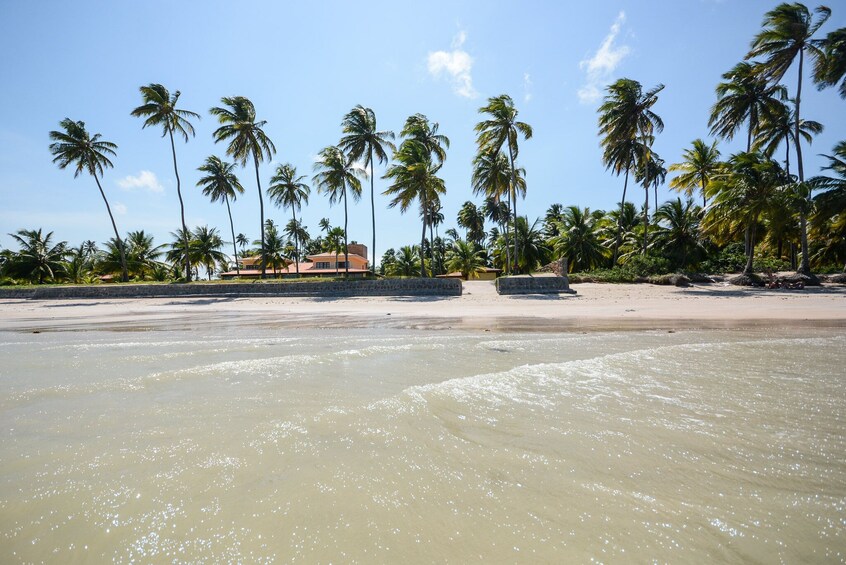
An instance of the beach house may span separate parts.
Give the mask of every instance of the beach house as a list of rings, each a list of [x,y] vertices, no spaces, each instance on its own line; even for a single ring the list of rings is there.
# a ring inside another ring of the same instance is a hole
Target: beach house
[[[296,278],[298,270],[301,277],[332,277],[344,275],[347,271],[344,253],[335,254],[326,252],[307,256],[307,260],[299,263],[292,262],[285,267],[276,269],[266,268],[266,275],[270,278]],[[363,277],[370,272],[367,256],[368,251],[366,246],[362,244],[348,244],[348,253],[349,267],[348,272],[350,277]],[[240,278],[257,278],[261,277],[260,256],[239,258],[240,274]],[[222,279],[227,280],[235,278],[239,276],[236,270],[224,272],[220,275]]]

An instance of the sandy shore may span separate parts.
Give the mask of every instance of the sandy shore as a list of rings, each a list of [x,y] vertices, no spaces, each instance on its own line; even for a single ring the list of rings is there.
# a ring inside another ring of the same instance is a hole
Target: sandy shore
[[[498,296],[491,282],[465,282],[463,297],[426,297],[309,298],[301,297],[201,298],[175,298],[102,300],[0,300],[0,330],[33,331],[88,329],[152,329],[178,326],[189,327],[208,324],[295,327],[369,327],[459,328],[527,331],[632,328],[709,328],[751,326],[792,327],[846,327],[846,286],[830,286],[800,290],[772,290],[739,288],[721,284],[696,285],[686,288],[641,285],[575,284],[576,295]]]

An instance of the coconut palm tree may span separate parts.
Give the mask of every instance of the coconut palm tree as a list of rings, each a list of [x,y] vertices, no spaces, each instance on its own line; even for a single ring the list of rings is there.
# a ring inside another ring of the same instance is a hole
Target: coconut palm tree
[[[7,269],[13,276],[25,278],[42,285],[46,279],[54,280],[64,273],[63,265],[65,257],[68,253],[67,242],[61,242],[54,244],[52,240],[53,232],[42,234],[42,228],[31,230],[22,229],[13,234],[8,234],[19,244],[20,249],[11,256],[10,264]]]
[[[723,81],[716,88],[718,100],[711,109],[709,124],[712,135],[731,140],[737,131],[745,124],[747,125],[747,138],[746,151],[751,152],[754,138],[764,117],[778,112],[779,103],[786,98],[786,89],[779,84],[771,85],[753,63],[741,62],[736,65],[728,72],[722,75]]]
[[[362,192],[360,177],[366,175],[363,170],[357,169],[352,159],[336,146],[330,146],[325,148],[319,153],[318,160],[314,165],[315,174],[312,181],[317,187],[318,192],[329,195],[330,206],[339,201],[343,201],[344,209],[344,232],[345,276],[349,274],[348,247],[348,191],[356,202],[360,200]]]
[[[172,151],[173,165],[177,183],[177,191],[180,207],[183,232],[187,234],[187,227],[185,221],[184,203],[181,192],[181,184],[177,164],[174,137],[174,132],[181,135],[186,143],[189,135],[194,136],[195,132],[189,118],[200,118],[199,114],[191,111],[175,108],[181,94],[179,90],[172,94],[161,84],[152,83],[139,88],[144,103],[137,107],[131,112],[132,116],[145,118],[142,129],[148,126],[161,126],[163,131],[162,136],[169,136]],[[191,263],[185,263],[186,281],[191,282]],[[187,250],[189,243],[187,238],[184,243]],[[190,254],[186,252],[185,256],[187,261]]]
[[[762,75],[772,84],[778,84],[794,62],[798,62],[797,69],[797,85],[794,99],[794,145],[797,156],[797,172],[799,185],[803,185],[805,180],[801,143],[801,123],[800,110],[805,55],[816,67],[825,66],[825,55],[822,49],[824,41],[812,37],[830,16],[831,10],[823,5],[814,9],[818,17],[814,18],[806,6],[799,3],[782,3],[766,14],[762,23],[763,29],[755,37],[746,58],[761,57],[765,59],[758,65]],[[799,269],[800,273],[810,276],[811,272],[809,263],[806,206],[801,206],[800,211],[801,245],[802,259]],[[810,189],[807,197],[811,198]]]
[[[475,243],[459,239],[454,241],[452,247],[449,251],[446,261],[446,268],[448,272],[460,272],[464,279],[478,278],[480,272],[484,272],[485,267],[484,262],[483,252],[477,247]]]
[[[446,160],[446,151],[450,146],[450,141],[448,137],[438,133],[440,125],[436,122],[430,122],[426,116],[421,114],[416,114],[408,117],[400,134],[403,138],[413,140],[422,145],[440,166]]]
[[[661,250],[662,255],[672,259],[681,268],[686,268],[692,259],[694,263],[703,255],[705,250],[700,234],[700,222],[702,215],[702,210],[689,198],[683,203],[680,198],[663,203],[656,212],[655,217],[658,227],[653,239],[652,247]]]
[[[247,245],[249,244],[249,240],[245,233],[239,233],[235,238],[239,247],[240,247],[242,252],[242,257]],[[237,262],[237,256],[236,259]]]
[[[762,151],[767,157],[772,158],[779,146],[784,142],[785,148],[785,172],[790,175],[790,146],[792,141],[795,147],[796,140],[795,135],[794,109],[786,104],[779,104],[762,119],[755,141],[752,146],[753,151]],[[817,135],[823,131],[823,125],[816,121],[803,119],[800,123],[800,135],[809,145],[812,141],[812,136]]]
[[[658,93],[665,87],[660,84],[644,93],[640,83],[632,79],[622,78],[613,83],[606,88],[607,93],[598,109],[599,117],[599,130],[603,152],[603,163],[618,176],[625,171],[625,177],[621,207],[625,204],[625,196],[629,172],[634,165],[636,156],[647,153],[648,145],[645,139],[663,131],[663,121],[652,109],[658,99]],[[616,264],[623,226],[619,225],[613,256],[613,263]]]
[[[413,276],[420,268],[421,259],[420,249],[416,246],[403,246],[398,250],[394,262],[387,266],[386,274],[390,276]]]
[[[326,252],[330,252],[335,254],[336,275],[339,273],[339,267],[338,256],[343,250],[346,254],[345,234],[344,229],[340,227],[330,227],[325,238]]]
[[[840,141],[834,148],[834,155],[822,155],[830,162],[822,169],[834,172],[834,176],[816,176],[808,181],[814,188],[824,190],[814,198],[817,205],[817,215],[822,218],[829,219],[839,219],[839,225],[843,227],[846,216],[846,141]],[[844,237],[844,232],[840,231],[840,236]],[[846,272],[846,264],[843,271]]]
[[[146,233],[142,230],[136,230],[128,233],[125,240],[127,249],[128,262],[130,271],[134,276],[142,280],[153,270],[158,263],[158,259],[164,252],[164,245],[155,245],[153,236]]]
[[[523,216],[515,219],[515,236],[518,240],[518,243],[523,252],[519,257],[520,261],[516,266],[516,273],[530,273],[540,265],[548,263],[551,256],[551,251],[547,245],[543,236],[542,232],[539,228],[540,221],[537,219],[529,226],[527,217]]]
[[[288,221],[283,231],[285,236],[295,241],[294,251],[293,252],[295,261],[298,262],[301,260],[301,248],[304,248],[307,244],[310,237],[306,227],[302,225],[300,220],[293,219]],[[299,277],[299,270],[297,265],[296,272]]]
[[[222,103],[228,107],[214,107],[209,110],[211,114],[218,117],[218,121],[221,125],[213,134],[215,142],[230,141],[226,152],[244,167],[250,157],[254,163],[260,206],[260,218],[262,278],[266,277],[264,234],[264,215],[263,198],[259,174],[259,163],[271,159],[276,150],[274,144],[262,128],[266,125],[267,121],[256,121],[256,113],[253,103],[245,97],[237,96],[221,98]]]
[[[683,162],[671,164],[668,169],[669,172],[679,172],[680,174],[672,179],[669,184],[670,188],[680,192],[684,192],[686,196],[692,197],[695,189],[699,188],[703,199],[703,208],[707,207],[706,187],[710,181],[720,170],[720,152],[717,148],[716,140],[709,146],[701,139],[695,139],[692,143],[692,148],[684,150],[682,156]]]
[[[121,281],[128,282],[128,276],[124,246],[120,237],[107,199],[100,183],[98,175],[103,175],[103,168],[114,167],[108,156],[115,155],[116,144],[106,141],[102,141],[99,133],[93,136],[89,136],[83,121],[74,121],[66,118],[59,122],[64,131],[51,131],[49,135],[53,143],[49,147],[53,157],[53,163],[57,164],[60,169],[64,169],[70,165],[74,165],[74,178],[84,171],[93,176],[106,206],[113,228],[121,257],[122,269]]]
[[[235,164],[226,162],[215,156],[210,156],[197,170],[205,174],[197,183],[198,187],[202,188],[202,193],[213,202],[221,201],[226,205],[231,229],[234,258],[236,266],[237,275],[241,276],[236,243],[240,244],[244,248],[248,242],[244,234],[235,235],[229,200],[235,201],[238,194],[244,194],[244,189],[234,172]]]
[[[471,201],[466,201],[459,211],[456,223],[467,231],[467,241],[477,246],[480,246],[485,237],[484,218],[483,212]]]
[[[505,239],[505,258],[506,272],[510,272],[511,258],[509,231],[507,227],[512,217],[508,202],[511,198],[512,191],[510,190],[513,180],[515,188],[514,193],[525,196],[526,192],[525,169],[518,167],[513,176],[508,157],[501,151],[496,153],[486,152],[478,154],[474,159],[471,183],[474,194],[486,196],[485,208],[487,217],[497,224]]]
[[[511,176],[508,197],[509,212],[513,208],[513,217],[517,218],[517,198],[518,194],[517,171],[515,164],[519,151],[518,140],[521,135],[526,140],[530,139],[533,134],[532,127],[528,124],[517,120],[518,112],[510,96],[504,94],[489,98],[487,104],[477,111],[490,117],[476,124],[474,130],[477,134],[477,143],[479,150],[479,154],[489,153],[496,155],[502,150],[503,144],[507,146]],[[520,263],[517,241],[515,236],[514,256],[516,265]],[[525,182],[522,187],[523,196],[525,196]]]
[[[215,271],[215,264],[225,266],[228,261],[227,257],[221,250],[225,242],[221,238],[217,229],[206,226],[198,226],[193,230],[192,247],[192,256],[197,262],[202,264],[207,272],[208,280],[210,280]]]
[[[442,164],[435,164],[432,159],[433,152],[422,142],[415,139],[405,139],[394,156],[395,163],[385,173],[384,178],[389,179],[393,182],[382,194],[394,197],[389,204],[390,209],[399,205],[401,213],[405,213],[414,201],[418,202],[422,220],[420,276],[426,277],[424,253],[426,246],[426,230],[430,215],[430,204],[439,200],[439,196],[445,193],[445,185],[443,180],[436,175]]]
[[[645,193],[645,200],[643,210],[643,243],[642,254],[645,255],[647,251],[649,230],[649,218],[648,214],[649,206],[649,188],[653,186],[655,193],[655,202],[657,210],[657,189],[665,181],[666,177],[667,171],[663,166],[664,161],[653,151],[647,147],[645,153],[640,156],[636,173],[636,182],[642,182]]]
[[[371,254],[376,258],[376,225],[375,221],[374,162],[374,155],[380,164],[388,163],[389,159],[387,150],[396,151],[395,147],[391,140],[395,138],[394,132],[387,130],[381,131],[377,130],[375,114],[372,109],[358,105],[345,115],[342,124],[342,130],[344,134],[340,141],[339,146],[355,161],[363,161],[365,168],[369,167],[371,186],[372,249]]]
[[[311,188],[303,182],[304,176],[298,176],[295,167],[288,163],[277,165],[276,173],[271,179],[271,184],[268,188],[268,195],[276,206],[284,208],[289,207],[292,213],[292,221],[297,224],[296,210],[301,209],[303,203],[307,204]],[[299,278],[299,246],[298,231],[294,229],[295,255],[297,259],[295,265],[296,273]]]
[[[840,82],[838,90],[841,98],[846,98],[846,27],[831,31],[826,37],[823,43],[824,59],[819,59],[814,71],[814,78],[819,88],[834,87]]]
[[[559,235],[550,238],[549,242],[553,249],[555,257],[567,257],[570,271],[585,271],[601,266],[605,261],[606,250],[600,243],[598,225],[601,218],[600,214],[591,213],[590,209],[571,205],[563,209],[559,215],[560,220],[554,220],[558,227]]]

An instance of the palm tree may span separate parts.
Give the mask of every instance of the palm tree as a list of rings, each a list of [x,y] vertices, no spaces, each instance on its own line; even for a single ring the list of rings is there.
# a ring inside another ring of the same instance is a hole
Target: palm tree
[[[700,233],[700,220],[702,216],[702,211],[689,197],[683,204],[680,198],[666,202],[656,211],[655,218],[658,225],[653,241],[652,247],[660,249],[663,255],[673,259],[679,267],[684,268],[689,264],[691,257],[695,260],[704,253],[704,248]]]
[[[133,231],[128,233],[126,238],[128,261],[130,270],[134,276],[142,280],[144,279],[148,272],[153,270],[158,262],[158,258],[164,253],[163,249],[164,245],[155,246],[153,236],[145,233],[144,230]]]
[[[508,196],[509,212],[513,208],[513,217],[517,218],[517,194],[518,190],[517,171],[515,164],[519,152],[518,139],[521,134],[526,141],[534,135],[531,126],[524,122],[517,121],[518,112],[510,96],[503,94],[496,97],[489,98],[486,106],[479,108],[478,113],[489,115],[489,118],[477,123],[474,129],[477,133],[477,143],[479,150],[479,154],[487,153],[496,154],[502,150],[503,145],[507,145],[511,176]],[[520,264],[515,225],[515,245],[514,250],[515,264]],[[523,196],[525,196],[525,182],[522,187]]]
[[[777,162],[755,153],[737,153],[729,159],[726,172],[719,175],[710,186],[713,202],[704,219],[704,228],[706,232],[720,230],[721,224],[734,223],[743,228],[748,259],[743,273],[749,275],[752,271],[755,244],[759,219],[767,210],[775,194],[783,187],[789,184],[786,175]]]
[[[642,254],[645,255],[647,251],[649,230],[648,212],[649,208],[649,190],[650,186],[654,187],[655,193],[655,204],[657,209],[658,205],[657,200],[657,192],[658,186],[664,182],[666,178],[667,171],[663,166],[664,161],[655,153],[647,147],[645,153],[639,157],[638,167],[636,171],[636,181],[643,182],[643,186],[645,193],[645,199],[642,218],[643,222],[643,232],[644,236],[643,241]]]
[[[480,209],[471,201],[466,201],[462,206],[458,213],[457,222],[459,226],[467,230],[467,241],[479,247],[485,236],[484,219],[484,215]]]
[[[544,231],[547,237],[551,238],[560,234],[559,229],[564,209],[563,205],[558,203],[552,203],[546,211],[544,218]]]
[[[527,217],[523,216],[515,219],[515,237],[523,252],[519,257],[520,261],[516,266],[517,273],[530,273],[540,265],[548,263],[552,251],[546,245],[542,232],[537,226],[540,222],[537,218],[530,227],[528,223]]]
[[[778,111],[780,101],[786,99],[786,89],[779,85],[770,85],[753,64],[741,62],[722,76],[724,82],[719,83],[716,89],[718,99],[712,108],[709,123],[711,134],[730,141],[743,124],[747,124],[747,137],[746,152],[752,151],[752,143],[763,118]]]
[[[196,261],[204,266],[207,272],[208,280],[211,280],[211,277],[215,270],[215,263],[222,266],[227,264],[227,256],[220,250],[224,243],[216,228],[210,228],[207,226],[198,226],[193,230],[192,249],[192,254]]]
[[[846,98],[846,27],[831,31],[823,42],[824,59],[818,59],[818,63],[814,68],[815,73],[814,78],[819,88],[834,87],[840,81],[839,93],[842,98]]]
[[[180,207],[183,233],[187,234],[184,206],[181,190],[181,184],[177,164],[174,137],[174,132],[180,134],[187,143],[189,134],[194,137],[194,129],[188,118],[200,118],[199,114],[191,111],[175,108],[181,93],[177,90],[171,95],[163,85],[153,83],[139,88],[144,103],[137,107],[131,112],[132,116],[146,118],[143,125],[142,129],[148,126],[161,126],[163,130],[162,136],[168,135],[171,145],[174,171],[177,183],[177,191]],[[185,262],[186,281],[191,282],[191,263]],[[186,250],[189,244],[187,238],[184,242]],[[186,261],[189,261],[189,254],[185,253]]]
[[[644,93],[640,83],[632,79],[622,78],[607,87],[607,93],[599,110],[599,132],[602,137],[601,144],[603,148],[603,163],[617,175],[625,171],[625,177],[621,209],[624,205],[629,172],[634,164],[636,155],[645,153],[646,139],[663,130],[663,121],[652,109],[658,99],[658,93],[665,87],[660,84]],[[616,264],[623,225],[619,224],[612,262]]]
[[[303,203],[307,203],[311,188],[303,182],[304,176],[297,176],[296,168],[288,163],[277,166],[276,173],[271,179],[271,184],[268,188],[268,194],[274,204],[279,207],[290,207],[292,214],[292,221],[297,224],[296,210],[301,208]],[[296,262],[295,267],[298,278],[299,276],[299,240],[295,229],[294,234]]]
[[[426,277],[424,254],[427,224],[430,218],[429,212],[431,204],[439,200],[439,195],[446,193],[443,179],[436,176],[442,165],[432,162],[432,152],[424,143],[415,139],[405,139],[394,156],[396,164],[392,165],[385,174],[384,178],[394,181],[382,194],[394,196],[388,206],[392,208],[399,205],[401,213],[405,213],[416,199],[419,204],[421,217],[423,221],[420,250],[421,259],[420,268],[421,277]]]
[[[484,152],[479,154],[474,158],[471,182],[474,194],[478,195],[482,194],[486,197],[485,206],[487,217],[498,225],[505,238],[505,255],[506,273],[511,271],[511,256],[507,226],[512,216],[508,202],[510,200],[512,181],[516,184],[516,192],[526,195],[525,170],[519,167],[513,176],[508,157],[501,151],[495,153],[491,152]]]
[[[805,55],[819,68],[825,65],[825,55],[822,49],[823,40],[813,39],[814,34],[830,18],[831,10],[823,5],[815,9],[817,16],[816,21],[806,6],[799,3],[788,4],[782,3],[766,14],[762,23],[762,30],[754,39],[746,59],[760,56],[765,58],[759,65],[763,74],[770,83],[777,85],[794,62],[798,60],[797,86],[794,101],[794,141],[797,158],[798,183],[804,185],[804,170],[801,146],[801,121],[800,114],[803,71]],[[799,272],[811,276],[808,251],[806,206],[801,206],[800,211],[801,245],[802,259]],[[808,190],[809,201],[812,196]]]
[[[446,260],[446,269],[450,272],[460,272],[464,279],[478,278],[480,272],[484,272],[484,262],[483,253],[473,242],[465,241],[459,239],[454,241]]]
[[[697,139],[692,142],[692,148],[685,150],[682,155],[683,161],[679,163],[671,164],[667,171],[681,173],[670,181],[669,187],[679,192],[683,192],[689,197],[693,197],[693,191],[697,188],[701,191],[703,202],[703,208],[707,207],[706,187],[710,181],[720,170],[720,152],[717,148],[716,140],[709,146],[701,139]]]
[[[253,103],[245,97],[237,96],[235,97],[225,97],[220,100],[229,108],[214,107],[209,110],[211,114],[218,117],[221,126],[213,133],[215,142],[230,140],[226,153],[239,162],[243,168],[246,164],[248,159],[252,158],[254,164],[260,205],[260,218],[262,278],[266,277],[264,233],[264,212],[262,192],[258,169],[260,163],[266,159],[270,160],[276,151],[275,146],[262,128],[266,125],[267,121],[256,121],[256,113]]]
[[[785,143],[785,172],[790,175],[790,142],[796,143],[794,123],[794,110],[786,104],[780,104],[762,120],[756,139],[752,146],[753,151],[762,151],[767,157],[772,158],[781,143]],[[812,141],[812,135],[817,135],[822,132],[823,126],[819,122],[802,119],[800,125],[800,135],[809,145]]]
[[[421,261],[420,257],[419,248],[415,246],[403,246],[395,256],[395,260],[387,268],[386,274],[390,276],[413,276],[420,268]]]
[[[300,220],[293,219],[288,221],[283,231],[284,234],[295,241],[294,254],[295,261],[299,262],[301,258],[300,247],[305,247],[310,237],[306,227],[302,225]],[[298,277],[299,275],[298,265],[296,271]]]
[[[336,275],[339,271],[338,255],[343,250],[346,254],[345,233],[342,227],[330,227],[327,233],[325,241],[326,245],[326,251],[335,253],[335,257]]]
[[[249,242],[244,234],[235,235],[229,200],[236,200],[238,194],[244,194],[244,189],[234,172],[235,164],[226,162],[215,156],[210,156],[197,170],[206,174],[197,182],[197,186],[202,188],[203,195],[210,198],[211,202],[221,201],[226,205],[233,239],[233,252],[237,275],[241,276],[236,243],[241,244],[242,248]]]
[[[600,214],[592,214],[589,208],[582,209],[577,206],[568,206],[559,213],[560,220],[554,220],[558,227],[559,235],[552,237],[549,241],[556,257],[567,257],[570,271],[585,271],[598,267],[604,263],[606,250],[602,245],[599,239],[598,223],[601,218]]]
[[[400,134],[403,138],[413,140],[423,145],[430,155],[436,160],[438,164],[443,164],[446,158],[446,151],[450,146],[450,141],[448,137],[438,133],[439,129],[439,124],[430,122],[426,116],[421,114],[416,114],[408,117]]]
[[[386,150],[396,151],[395,147],[391,140],[395,139],[395,134],[390,130],[381,131],[377,130],[375,114],[372,109],[358,105],[345,115],[342,124],[342,130],[345,135],[341,139],[339,145],[355,162],[364,159],[363,165],[370,168],[371,192],[372,242],[372,256],[376,258],[376,225],[375,221],[374,162],[374,155],[380,164],[388,163],[389,158]]]
[[[22,229],[13,234],[8,234],[20,245],[20,250],[13,254],[8,269],[14,276],[25,277],[31,281],[35,281],[39,284],[44,284],[45,278],[54,279],[63,273],[63,260],[68,253],[67,242],[60,242],[54,245],[52,241],[53,232],[49,232],[43,236],[41,228],[37,230],[30,230]]]
[[[113,228],[121,257],[122,271],[122,282],[128,282],[128,273],[126,265],[125,249],[121,240],[107,199],[100,183],[98,175],[102,175],[104,167],[114,167],[108,156],[115,155],[116,144],[106,141],[101,141],[99,133],[90,137],[82,121],[73,121],[67,118],[59,122],[64,131],[51,131],[49,135],[54,142],[49,147],[51,152],[54,157],[53,161],[60,169],[64,169],[69,165],[74,165],[74,178],[84,171],[93,176],[106,206]]]
[[[816,176],[808,181],[815,188],[825,190],[814,198],[817,205],[817,215],[825,219],[839,218],[839,225],[843,226],[846,215],[846,141],[841,141],[834,148],[834,155],[823,155],[830,163],[822,169],[832,171],[837,176]],[[839,234],[843,237],[843,231]],[[843,271],[846,272],[846,264]]]
[[[323,149],[319,154],[318,160],[314,165],[315,174],[313,180],[319,192],[329,195],[330,206],[342,199],[344,207],[344,234],[345,276],[349,275],[348,246],[348,215],[347,194],[348,190],[356,203],[361,197],[362,189],[359,177],[366,173],[356,168],[352,159],[336,146],[330,146]]]
[[[240,233],[234,238],[237,242],[238,246],[240,246],[243,254],[246,247],[249,243],[249,240],[246,234]],[[236,260],[237,262],[237,255]]]

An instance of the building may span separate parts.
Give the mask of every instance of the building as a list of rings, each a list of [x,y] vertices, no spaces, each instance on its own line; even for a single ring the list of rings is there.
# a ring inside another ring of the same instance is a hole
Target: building
[[[332,277],[343,276],[346,272],[345,254],[325,253],[307,256],[307,260],[298,264],[291,262],[286,268],[273,269],[266,269],[267,278],[296,278],[298,268],[300,277]],[[361,278],[367,275],[370,271],[367,256],[367,246],[360,244],[348,244],[349,276]],[[239,258],[240,278],[257,278],[261,277],[260,256]],[[221,279],[228,280],[239,276],[238,272],[234,270],[221,273]]]

